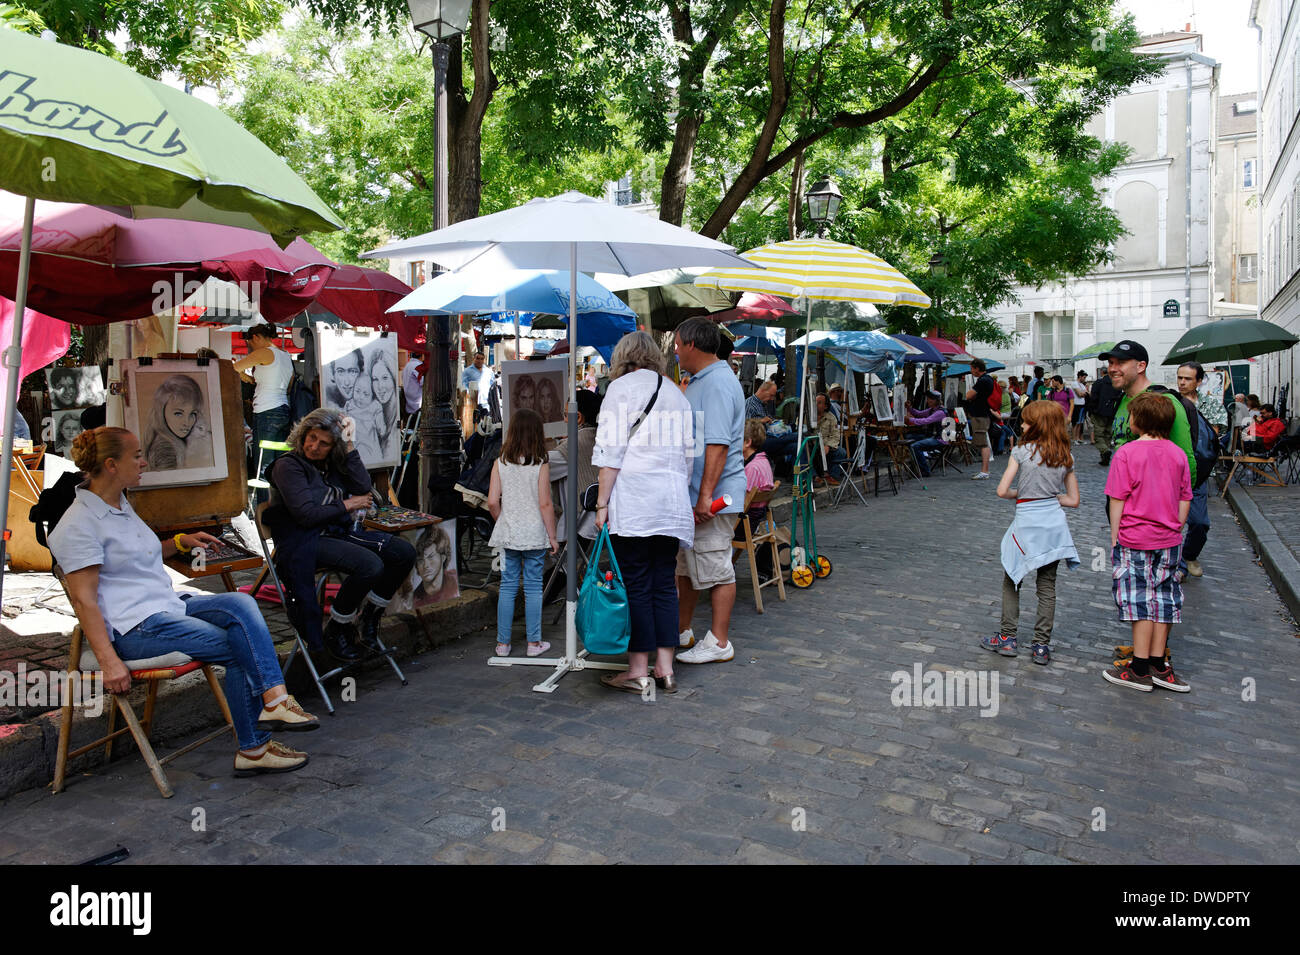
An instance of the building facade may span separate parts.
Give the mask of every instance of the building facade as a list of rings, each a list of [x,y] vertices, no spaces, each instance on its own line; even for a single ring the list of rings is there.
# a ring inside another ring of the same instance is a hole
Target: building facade
[[[1296,0],[1252,0],[1249,24],[1257,29],[1260,41],[1259,138],[1260,150],[1260,237],[1259,316],[1295,334],[1300,334],[1300,124],[1300,28]],[[1258,357],[1252,386],[1264,402],[1275,402],[1294,390],[1297,369],[1292,350]],[[1296,409],[1293,396],[1286,402],[1288,414]]]
[[[1214,255],[1212,261],[1212,295],[1211,315],[1218,318],[1255,317],[1258,303],[1259,241],[1259,160],[1257,146],[1258,95],[1253,92],[1220,96],[1216,117],[1218,121],[1214,160]]]
[[[1009,374],[1029,372],[1033,362],[1047,365],[1050,374],[1070,375],[1076,368],[1070,357],[1094,343],[1130,338],[1144,343],[1152,357],[1151,379],[1173,382],[1174,369],[1163,369],[1158,363],[1188,327],[1209,320],[1214,257],[1215,211],[1212,169],[1216,139],[1217,63],[1202,53],[1200,34],[1179,32],[1144,38],[1139,52],[1165,60],[1165,72],[1110,102],[1089,124],[1088,132],[1104,141],[1125,143],[1131,154],[1105,184],[1105,203],[1116,211],[1128,233],[1114,245],[1114,262],[1069,284],[1017,288],[1018,301],[994,311],[1002,327],[1015,335],[1015,345],[1001,352],[978,349],[1007,364]],[[1098,363],[1085,360],[1076,367],[1094,373]]]

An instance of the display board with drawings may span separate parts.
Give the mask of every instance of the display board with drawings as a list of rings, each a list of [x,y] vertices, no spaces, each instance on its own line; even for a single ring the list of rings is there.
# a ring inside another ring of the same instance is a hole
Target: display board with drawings
[[[43,422],[41,438],[52,451],[65,457],[70,457],[72,442],[83,429],[80,418],[82,411],[105,403],[107,395],[99,368],[94,366],[84,367],[54,366],[45,370],[51,413]]]
[[[563,438],[568,432],[565,415],[566,399],[570,393],[567,379],[568,371],[567,356],[540,360],[505,361],[500,363],[503,426],[508,429],[512,412],[522,408],[528,408],[538,413],[542,420],[545,437]]]
[[[228,474],[221,384],[217,363],[200,365],[194,360],[149,361],[149,359],[122,361],[122,373],[126,388],[126,401],[123,408],[125,427],[138,436],[147,464],[140,483],[143,488],[208,483],[225,480]],[[234,421],[229,424],[237,429],[242,422]]]
[[[368,470],[396,467],[400,461],[401,439],[399,421],[401,406],[397,360],[397,337],[386,332],[344,328],[317,324],[315,330],[322,407],[336,409],[351,417],[356,424],[355,447]]]

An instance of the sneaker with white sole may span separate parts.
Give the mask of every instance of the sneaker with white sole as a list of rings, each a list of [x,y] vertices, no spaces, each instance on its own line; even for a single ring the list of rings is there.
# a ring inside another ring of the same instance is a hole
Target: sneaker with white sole
[[[972,476],[971,480],[986,480],[990,479],[990,474],[987,472],[980,471],[982,472],[977,472]]]
[[[699,664],[713,662],[725,662],[734,659],[734,643],[729,641],[725,648],[720,647],[713,633],[709,631],[704,639],[700,641],[692,649],[677,653],[676,660],[682,663]]]
[[[679,633],[679,649],[687,649],[693,647],[696,641],[691,627]]]

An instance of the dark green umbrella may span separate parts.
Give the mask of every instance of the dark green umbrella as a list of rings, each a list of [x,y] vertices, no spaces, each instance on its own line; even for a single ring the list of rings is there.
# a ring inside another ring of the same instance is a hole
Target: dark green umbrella
[[[1192,328],[1183,335],[1164,360],[1163,365],[1176,365],[1191,360],[1206,364],[1225,361],[1244,360],[1261,355],[1289,349],[1300,340],[1277,325],[1260,319],[1242,318],[1209,323]]]

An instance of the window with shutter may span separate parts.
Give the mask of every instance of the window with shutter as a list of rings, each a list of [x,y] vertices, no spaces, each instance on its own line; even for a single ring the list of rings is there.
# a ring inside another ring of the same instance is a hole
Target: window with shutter
[[[1016,313],[1015,320],[1016,354],[1019,357],[1028,357],[1032,355],[1032,313]]]

